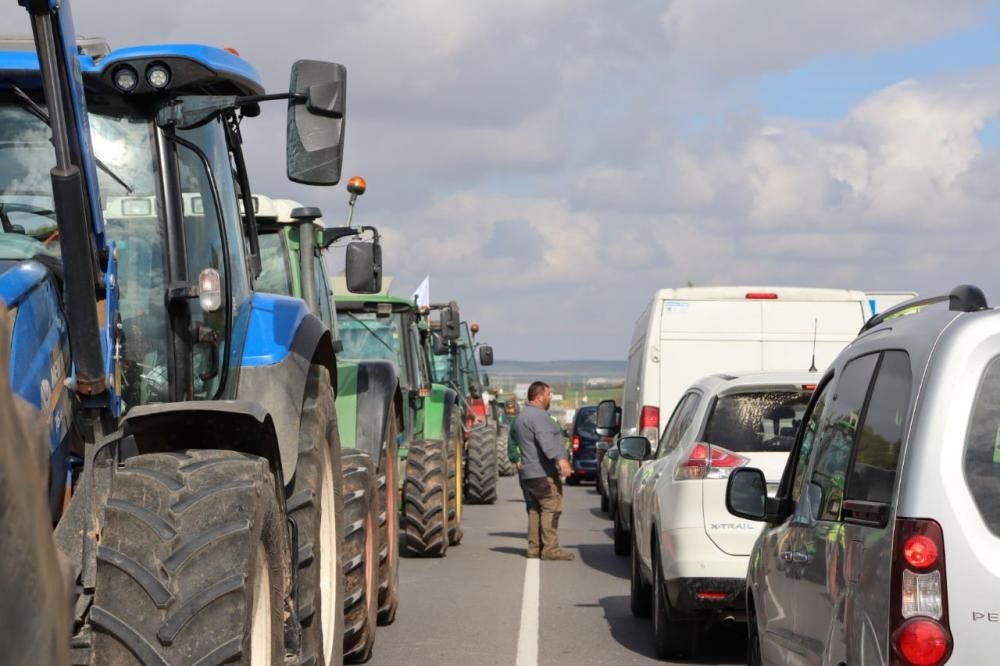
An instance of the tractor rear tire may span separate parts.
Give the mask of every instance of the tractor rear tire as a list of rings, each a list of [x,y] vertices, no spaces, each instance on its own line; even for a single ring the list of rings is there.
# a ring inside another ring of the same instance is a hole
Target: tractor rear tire
[[[497,464],[496,457],[497,451],[494,439],[497,434],[484,424],[477,424],[471,431],[468,443],[466,474],[466,501],[470,504],[495,504],[497,497]]]
[[[461,524],[463,509],[464,469],[464,427],[456,405],[452,411],[448,436],[448,536],[449,546],[459,546],[464,535]]]
[[[282,663],[285,655],[285,620],[295,609],[285,603],[291,599],[291,557],[284,504],[278,498],[279,489],[265,459],[224,450],[193,450],[184,452],[147,454],[129,458],[115,475],[112,491],[104,510],[105,521],[97,554],[97,583],[90,619],[94,632],[92,661],[103,664]]]
[[[370,659],[375,641],[378,607],[379,531],[378,512],[379,506],[375,467],[369,454],[360,450],[346,450],[341,453],[344,482],[344,511],[345,523],[343,559],[345,585],[344,630],[344,662],[353,664],[364,663]]]
[[[403,494],[404,513],[403,518],[407,554],[416,557],[441,557],[446,554],[449,544],[448,498],[449,488],[447,446],[443,440],[416,440],[409,443]]]
[[[513,476],[515,472],[514,467],[508,456],[507,443],[509,435],[509,426],[500,426],[497,438],[496,449],[497,470],[499,475],[505,477]]]
[[[341,451],[334,394],[328,370],[324,366],[312,365],[308,377],[299,428],[298,455],[294,477],[286,489],[286,511],[296,524],[298,536],[297,552],[299,616],[302,634],[302,663],[326,664],[339,663],[343,653],[344,617],[344,574],[341,561],[344,543],[344,509],[342,491]]]
[[[379,589],[378,626],[387,626],[394,622],[399,603],[399,489],[397,480],[398,466],[397,441],[398,426],[394,417],[390,415],[386,428],[386,434],[382,455],[381,470],[377,478],[379,498],[380,543],[379,564]]]

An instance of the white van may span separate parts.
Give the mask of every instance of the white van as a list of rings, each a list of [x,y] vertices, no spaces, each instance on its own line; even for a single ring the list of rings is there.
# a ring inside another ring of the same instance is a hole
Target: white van
[[[809,370],[813,365],[822,371],[855,336],[873,312],[868,295],[861,291],[806,288],[740,287],[666,288],[658,291],[637,321],[628,355],[621,419],[622,435],[644,435],[656,446],[662,428],[685,389],[700,378],[716,373],[774,370]]]

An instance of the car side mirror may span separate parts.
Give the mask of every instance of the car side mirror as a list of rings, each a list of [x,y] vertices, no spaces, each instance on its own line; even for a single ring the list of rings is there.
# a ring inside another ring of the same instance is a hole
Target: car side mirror
[[[347,245],[345,273],[347,287],[350,292],[362,294],[378,294],[382,288],[382,265],[380,244],[376,241],[355,241]]]
[[[620,430],[620,410],[617,406],[614,400],[604,400],[598,404],[595,429],[598,435],[605,437],[612,437],[618,434]]]
[[[761,470],[754,468],[738,468],[732,472],[728,481],[726,493],[726,509],[735,516],[756,521],[762,521],[766,519],[767,508],[767,486],[765,476]]]
[[[460,315],[457,304],[453,302],[441,309],[440,322],[440,333],[442,338],[446,340],[458,340],[461,335],[461,322]]]
[[[340,64],[310,60],[300,60],[294,64],[291,71],[290,92],[293,96],[288,104],[286,147],[287,175],[294,182],[310,185],[336,185],[340,179],[343,154],[346,99],[346,68]]]
[[[639,461],[643,461],[649,458],[651,451],[651,447],[649,441],[645,437],[639,436],[622,437],[618,443],[618,448],[622,457],[630,460]]]
[[[494,360],[492,347],[487,345],[479,347],[479,361],[482,366],[489,366],[493,365]]]

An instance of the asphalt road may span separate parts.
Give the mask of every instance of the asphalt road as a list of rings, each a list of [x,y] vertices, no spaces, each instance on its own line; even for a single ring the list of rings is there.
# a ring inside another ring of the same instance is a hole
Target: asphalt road
[[[395,624],[379,628],[372,663],[381,666],[433,664],[437,666],[495,665],[544,666],[561,664],[590,665],[663,663],[653,658],[651,621],[632,618],[629,609],[629,559],[612,553],[611,524],[599,511],[599,498],[593,486],[565,488],[566,505],[559,536],[564,547],[578,556],[574,562],[529,562],[525,557],[525,510],[516,478],[501,478],[498,502],[493,506],[467,506],[463,522],[465,536],[461,546],[450,548],[444,559],[401,559],[401,604]],[[696,664],[745,664],[745,628],[741,625],[714,630],[706,654]],[[522,614],[528,616],[522,633]]]

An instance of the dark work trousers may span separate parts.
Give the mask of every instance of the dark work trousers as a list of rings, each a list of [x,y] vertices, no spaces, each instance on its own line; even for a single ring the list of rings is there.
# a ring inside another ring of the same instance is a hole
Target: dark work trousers
[[[539,478],[522,480],[521,484],[528,507],[528,557],[546,557],[555,555],[561,552],[558,537],[558,525],[563,506],[562,481],[557,475]]]

